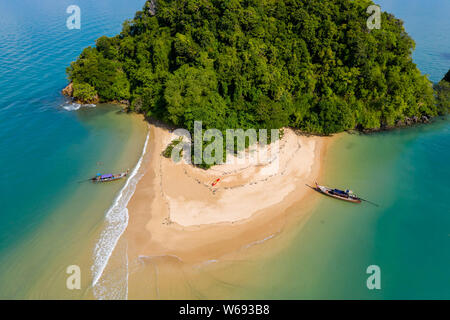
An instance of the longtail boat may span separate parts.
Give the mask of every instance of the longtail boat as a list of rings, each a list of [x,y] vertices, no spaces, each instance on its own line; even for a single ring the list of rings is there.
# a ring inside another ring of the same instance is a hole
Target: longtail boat
[[[361,203],[362,199],[360,198],[350,190],[343,191],[343,190],[329,188],[329,187],[319,185],[316,181],[316,186],[315,190],[319,192],[334,198],[354,203]]]
[[[127,176],[129,171],[129,169],[125,172],[124,172],[117,174],[98,174],[94,177],[90,179],[93,182],[97,183],[104,182],[108,182],[118,180],[123,178]]]

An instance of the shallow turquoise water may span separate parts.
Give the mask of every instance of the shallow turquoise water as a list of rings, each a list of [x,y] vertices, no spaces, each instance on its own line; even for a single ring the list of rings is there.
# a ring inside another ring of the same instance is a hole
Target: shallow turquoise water
[[[101,222],[105,212],[122,183],[106,186],[107,192],[86,184],[78,184],[77,181],[87,178],[98,172],[122,170],[136,163],[142,149],[143,140],[136,148],[136,153],[124,159],[122,155],[130,138],[135,135],[134,122],[129,116],[116,114],[118,108],[109,107],[83,108],[77,111],[64,110],[65,100],[59,92],[67,83],[65,69],[81,52],[84,47],[95,44],[94,40],[105,34],[111,36],[120,32],[123,20],[134,17],[134,12],[142,7],[144,0],[75,1],[81,8],[81,30],[68,30],[66,26],[66,9],[74,1],[60,0],[25,0],[21,1],[0,1],[0,8],[0,205],[0,279],[8,278],[11,283],[2,283],[0,297],[23,297],[26,290],[22,285],[24,274],[14,273],[15,266],[30,264],[30,269],[39,267],[44,260],[37,257],[32,262],[26,252],[15,260],[4,261],[14,249],[37,240],[32,235],[43,227],[48,228],[56,217],[61,225],[50,227],[58,229],[61,235],[69,233],[78,213],[75,209],[84,210],[91,201],[101,202],[100,211],[91,213],[98,218],[88,223]],[[39,252],[35,256],[47,257],[52,248],[33,248]],[[68,205],[75,194],[79,194],[77,205]],[[55,248],[64,244],[55,244]]]
[[[305,223],[295,218],[287,219],[288,228],[273,239],[259,245],[259,256],[243,256],[236,260],[204,274],[212,283],[213,298],[227,297],[237,299],[449,299],[450,229],[450,169],[448,162],[450,155],[450,118],[436,120],[433,124],[369,135],[343,134],[330,147],[325,157],[324,174],[318,183],[343,189],[350,188],[364,198],[378,204],[378,207],[369,203],[353,204],[331,198],[318,193],[311,193],[318,205],[308,212],[302,202],[290,209],[287,216],[294,217],[309,215]],[[374,265],[380,268],[381,289],[369,290],[367,286],[367,268]],[[209,298],[208,291],[198,291]]]
[[[433,124],[369,135],[346,135],[333,144],[326,158],[325,173],[322,183],[337,187],[350,188],[367,199],[379,203],[379,208],[366,203],[359,205],[348,204],[329,198],[322,198],[308,221],[288,247],[274,257],[254,266],[252,286],[239,291],[241,298],[303,299],[450,299],[450,293],[450,169],[450,118],[439,119]],[[450,2],[445,0],[377,0],[383,11],[389,11],[403,20],[407,31],[417,43],[413,57],[420,70],[434,82],[440,81],[450,67],[450,21],[448,17]],[[365,284],[369,275],[365,271],[369,265],[378,265],[381,271],[381,290],[369,290]]]
[[[225,282],[217,281],[216,286],[233,297],[254,299],[450,299],[450,164],[450,119],[446,117],[432,124],[368,135],[352,135],[346,134],[332,145],[326,157],[325,170],[321,183],[343,189],[350,188],[364,198],[378,203],[379,207],[366,203],[358,205],[347,203],[317,194],[319,203],[304,226],[298,229],[294,238],[284,250],[264,260],[244,261],[229,268],[229,274],[240,268],[250,269],[245,280]],[[416,50],[413,57],[420,70],[435,82],[440,81],[450,67],[450,21],[448,17],[450,2],[446,0],[377,0],[383,11],[391,12],[404,21],[406,29],[416,42]],[[379,265],[381,273],[381,290],[368,290],[366,283],[369,276],[365,271],[369,265]],[[240,290],[230,290],[235,286]]]
[[[102,222],[104,213],[121,185],[117,184],[101,190],[90,185],[85,189],[73,183],[99,171],[119,170],[136,162],[137,153],[128,160],[114,160],[130,138],[132,125],[128,118],[116,115],[112,109],[103,107],[70,112],[61,107],[65,102],[59,91],[66,85],[65,68],[87,45],[92,45],[99,36],[117,34],[123,21],[143,6],[144,0],[76,1],[82,10],[82,30],[67,30],[65,9],[74,1],[62,0],[24,0],[0,2],[0,232],[0,297],[15,298],[27,297],[30,286],[50,259],[58,259],[60,248],[92,236],[94,227]],[[450,298],[448,266],[450,259],[449,182],[450,176],[448,161],[450,154],[449,120],[441,120],[432,125],[367,136],[348,136],[337,142],[330,152],[323,183],[351,188],[367,198],[380,203],[380,209],[369,205],[354,206],[325,198],[291,245],[273,259],[257,266],[254,273],[265,278],[258,290],[243,289],[236,295],[248,298]],[[449,16],[450,2],[446,0],[417,1],[378,1],[386,10],[403,19],[407,30],[416,42],[415,60],[422,72],[429,74],[432,81],[439,81],[450,66]],[[382,291],[369,291],[365,285],[366,277],[365,268],[371,264],[379,264],[382,274]],[[88,216],[78,219],[78,213],[89,207],[89,202],[100,202]],[[70,233],[78,224],[84,224],[86,230]],[[46,231],[54,232],[40,242]],[[45,297],[45,286],[37,297]]]
[[[450,275],[448,271],[450,260],[450,187],[448,183],[450,176],[448,161],[450,154],[450,123],[448,119],[438,121],[432,125],[365,136],[344,136],[332,146],[327,156],[326,171],[322,183],[343,188],[350,187],[364,198],[379,203],[379,208],[366,203],[355,205],[328,198],[321,199],[320,204],[290,247],[268,262],[265,268],[267,272],[275,272],[279,275],[269,296],[277,298],[374,299],[450,299]],[[381,290],[368,290],[366,268],[371,265],[378,265],[381,270]]]
[[[120,31],[122,22],[133,15],[141,6],[144,1],[93,1],[82,1],[80,5],[82,9],[82,30],[67,30],[66,25],[66,8],[73,2],[49,0],[38,1],[26,0],[21,2],[5,1],[0,2],[0,148],[1,152],[0,161],[0,201],[2,208],[0,218],[0,250],[6,248],[17,239],[19,231],[31,230],[50,211],[50,207],[69,192],[66,188],[74,181],[93,172],[87,168],[98,161],[95,156],[114,131],[112,127],[102,133],[96,130],[95,126],[88,123],[90,115],[66,111],[60,106],[65,102],[59,91],[67,84],[65,69],[80,53],[83,48],[94,43],[95,39],[104,34],[113,35]]]

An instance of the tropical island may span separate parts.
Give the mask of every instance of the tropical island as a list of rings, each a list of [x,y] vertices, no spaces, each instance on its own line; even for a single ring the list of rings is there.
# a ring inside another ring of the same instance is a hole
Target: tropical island
[[[411,57],[415,44],[404,28],[402,21],[383,11],[381,29],[368,30],[366,23],[368,16],[366,9],[374,2],[366,0],[308,1],[285,0],[275,1],[165,0],[147,1],[142,11],[138,11],[133,19],[125,22],[121,34],[111,38],[104,36],[96,40],[96,46],[85,48],[80,56],[66,71],[71,82],[65,93],[80,102],[120,102],[127,105],[130,110],[175,126],[193,130],[193,120],[202,121],[205,129],[247,128],[275,128],[290,127],[314,134],[329,134],[351,129],[373,130],[419,122],[427,122],[429,118],[448,112],[448,85],[436,85],[436,92],[426,76],[421,74]]]
[[[222,1],[216,0],[151,0],[130,20],[125,22],[121,34],[111,38],[104,36],[97,40],[95,47],[87,47],[67,71],[70,82],[64,93],[83,103],[115,102],[126,105],[127,110],[143,114],[149,121],[148,146],[144,147],[142,175],[127,206],[127,226],[122,236],[127,242],[127,264],[140,267],[127,274],[130,298],[148,298],[155,283],[147,283],[158,264],[158,283],[162,279],[168,283],[183,281],[187,278],[200,283],[198,268],[219,266],[218,261],[246,260],[251,254],[268,254],[259,244],[276,237],[270,253],[290,240],[290,232],[306,221],[318,198],[313,190],[304,185],[322,179],[323,163],[330,141],[340,138],[330,134],[349,130],[372,131],[424,122],[435,116],[448,113],[450,87],[449,74],[434,86],[412,61],[414,42],[405,31],[402,21],[387,13],[382,13],[381,29],[368,30],[366,9],[374,2],[363,0],[310,1],[288,0]],[[222,132],[228,129],[283,129],[275,169],[270,161],[261,165],[228,163],[200,168],[184,162],[175,163],[169,156],[179,140],[173,136],[172,128],[184,128],[194,134],[194,121],[201,121],[204,129],[217,129]]]

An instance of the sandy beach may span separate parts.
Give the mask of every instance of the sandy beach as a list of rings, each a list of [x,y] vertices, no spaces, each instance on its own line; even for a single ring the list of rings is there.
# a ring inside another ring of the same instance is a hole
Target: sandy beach
[[[170,159],[165,158],[160,154],[173,139],[169,130],[160,126],[151,124],[150,129],[150,140],[144,164],[145,174],[138,184],[135,193],[129,203],[129,223],[125,234],[128,244],[128,258],[131,264],[137,261],[144,263],[146,258],[163,257],[170,257],[185,264],[196,264],[217,260],[249,244],[273,238],[282,230],[286,222],[285,215],[288,208],[296,203],[314,201],[315,197],[310,196],[315,192],[304,185],[314,183],[320,173],[320,163],[330,138],[308,137],[294,133],[291,129],[285,129],[279,145],[278,165],[275,169],[269,168],[273,163],[253,165],[245,164],[228,164],[216,165],[207,171],[182,162],[176,164]],[[222,179],[214,188],[212,183],[217,179]]]

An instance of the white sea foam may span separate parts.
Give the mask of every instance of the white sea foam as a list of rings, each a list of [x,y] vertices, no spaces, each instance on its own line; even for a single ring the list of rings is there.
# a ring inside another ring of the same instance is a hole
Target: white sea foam
[[[106,226],[102,232],[94,250],[94,262],[91,268],[93,275],[92,287],[101,285],[99,281],[102,275],[110,257],[118,241],[128,225],[128,213],[127,206],[136,188],[136,186],[143,174],[142,173],[138,174],[140,168],[146,151],[149,138],[149,134],[147,134],[146,140],[143,149],[142,154],[137,164],[133,170],[126,183],[115,199],[113,204],[108,210],[105,217]],[[95,292],[104,292],[106,288],[96,288]],[[98,296],[97,298],[102,298]]]
[[[96,107],[96,105],[94,104],[81,104],[68,102],[63,105],[62,104],[62,108],[68,111],[74,111],[78,110],[83,107],[90,108]]]

